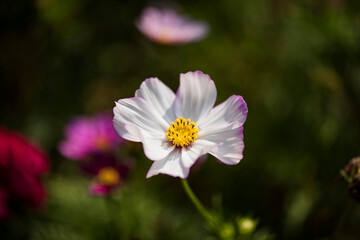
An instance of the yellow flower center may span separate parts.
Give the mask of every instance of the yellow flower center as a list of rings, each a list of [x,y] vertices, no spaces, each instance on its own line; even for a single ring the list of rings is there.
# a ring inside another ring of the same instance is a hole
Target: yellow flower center
[[[199,131],[194,122],[190,122],[190,119],[183,119],[183,117],[179,117],[181,118],[175,120],[175,122],[172,122],[167,131],[165,135],[167,136],[170,142],[174,145],[178,147],[184,147],[188,146],[193,142],[196,140]]]
[[[117,185],[120,181],[120,175],[118,171],[112,167],[104,167],[99,171],[98,176],[99,181],[105,185],[110,186]]]

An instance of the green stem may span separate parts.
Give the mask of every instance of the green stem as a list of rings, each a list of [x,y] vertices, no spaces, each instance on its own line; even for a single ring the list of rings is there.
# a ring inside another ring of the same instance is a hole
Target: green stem
[[[186,179],[182,179],[182,183],[183,187],[189,198],[199,212],[205,219],[212,228],[216,228],[216,221],[213,217],[206,209],[199,200],[194,193],[190,187]]]
[[[114,239],[118,237],[118,234],[116,224],[116,220],[115,220],[113,215],[114,209],[114,207],[116,203],[111,194],[110,192],[110,194],[104,197],[104,201],[108,217],[107,221],[108,229],[108,236],[110,239]]]

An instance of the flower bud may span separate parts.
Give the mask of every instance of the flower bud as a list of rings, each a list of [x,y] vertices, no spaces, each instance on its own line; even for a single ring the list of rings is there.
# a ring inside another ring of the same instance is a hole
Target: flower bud
[[[254,220],[249,217],[243,217],[237,220],[238,229],[240,233],[246,235],[252,233],[255,229],[257,225],[257,221]]]
[[[356,157],[356,158],[351,159],[347,166],[342,170],[340,171],[342,178],[346,180],[347,181],[349,185],[348,190],[350,197],[359,202],[360,202],[360,157]]]

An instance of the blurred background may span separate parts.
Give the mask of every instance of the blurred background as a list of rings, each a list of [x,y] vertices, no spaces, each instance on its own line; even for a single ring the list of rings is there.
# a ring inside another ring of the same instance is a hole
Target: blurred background
[[[70,160],[60,154],[58,148],[59,142],[64,139],[64,130],[69,121],[76,116],[90,116],[99,112],[111,112],[116,100],[132,96],[146,77],[157,77],[176,92],[179,82],[179,74],[199,70],[210,75],[215,82],[218,91],[217,104],[234,94],[243,95],[250,111],[244,128],[245,145],[244,158],[237,166],[225,166],[209,155],[202,164],[192,169],[188,181],[207,208],[219,210],[226,219],[248,215],[258,220],[258,227],[270,232],[278,239],[359,239],[360,206],[348,197],[347,184],[339,179],[339,170],[345,166],[351,158],[359,155],[360,122],[360,2],[343,0],[292,1],[284,0],[228,0],[211,2],[203,0],[166,1],[19,0],[17,1],[0,1],[0,126],[23,135],[46,153],[50,162],[50,169],[43,179],[47,197],[41,208],[35,211],[20,211],[0,222],[0,239],[66,240],[79,239],[210,239],[203,220],[188,200],[178,179],[163,175],[144,179],[151,162],[144,155],[141,144],[126,143],[121,153],[134,159],[131,178],[113,194],[111,201],[89,195],[87,187],[91,180],[80,170],[78,162]],[[133,24],[146,6],[170,7],[194,19],[206,22],[210,30],[208,36],[199,42],[173,46],[165,46],[149,41]]]

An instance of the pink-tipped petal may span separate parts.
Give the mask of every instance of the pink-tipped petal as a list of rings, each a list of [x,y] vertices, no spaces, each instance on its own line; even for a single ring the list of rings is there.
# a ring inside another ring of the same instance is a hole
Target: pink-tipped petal
[[[174,177],[187,178],[187,177],[189,173],[189,168],[184,167],[181,160],[181,150],[177,149],[174,149],[167,157],[159,161],[154,162],[150,168],[148,172],[146,177],[149,178],[156,175],[160,174],[166,174]]]
[[[216,98],[217,93],[216,88],[214,83],[209,76],[210,75],[205,74],[200,71],[190,72],[180,75],[180,86],[178,90],[175,102],[175,111],[177,117],[189,118],[196,123],[202,119],[207,117],[214,105]]]
[[[234,96],[229,97],[226,101],[213,108],[207,118],[202,118],[202,121],[198,123],[199,128],[207,128],[213,125],[217,125],[228,124],[236,122],[239,122],[240,124],[244,124],[246,120],[248,111],[247,104],[241,96],[237,95],[232,95]]]
[[[200,133],[199,138],[218,144],[212,148],[209,153],[217,158],[222,162],[229,165],[234,165],[240,162],[243,157],[244,144],[243,139],[243,126],[239,123],[235,123],[231,124],[227,124],[210,127],[212,128],[203,129]]]
[[[174,111],[172,107],[175,99],[175,95],[173,91],[157,78],[150,78],[145,80],[135,94],[136,97],[140,97],[151,103],[158,112],[160,116],[166,120],[169,124],[176,119]]]

